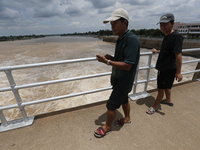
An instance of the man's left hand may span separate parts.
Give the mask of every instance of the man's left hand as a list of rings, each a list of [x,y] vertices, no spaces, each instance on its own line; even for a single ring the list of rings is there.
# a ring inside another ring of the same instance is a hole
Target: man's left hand
[[[99,55],[97,53],[96,57],[98,61],[103,63],[107,63],[108,60],[104,57],[105,56]]]
[[[182,81],[182,75],[180,73],[176,73],[175,77],[178,82]]]

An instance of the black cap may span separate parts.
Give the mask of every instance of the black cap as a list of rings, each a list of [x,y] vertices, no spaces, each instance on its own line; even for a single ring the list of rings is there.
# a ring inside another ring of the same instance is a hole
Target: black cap
[[[163,15],[160,17],[160,21],[156,24],[163,23],[167,23],[171,21],[174,21],[174,15],[171,13],[167,13]]]

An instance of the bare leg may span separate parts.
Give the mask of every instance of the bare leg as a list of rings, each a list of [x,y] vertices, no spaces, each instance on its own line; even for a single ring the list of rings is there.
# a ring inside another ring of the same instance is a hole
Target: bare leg
[[[159,105],[160,101],[163,99],[164,95],[164,93],[165,89],[159,89],[158,87],[157,91],[158,89],[158,94],[156,98],[156,100],[153,105],[152,108],[153,106],[154,110],[156,110],[158,105]]]
[[[106,124],[101,127],[104,129],[105,133],[106,132],[110,130],[111,130],[111,125],[115,117],[116,111],[115,113],[115,109],[114,111],[112,110],[107,110],[107,117]],[[98,130],[94,131],[97,133],[98,133]]]
[[[153,105],[154,106],[152,106],[154,110],[156,110],[158,105],[159,105],[160,101],[163,99],[164,95],[165,89],[159,89],[158,87],[157,91],[158,89],[158,93],[156,99],[156,100]],[[148,109],[146,112],[150,114],[151,114],[151,113]]]
[[[167,103],[171,103],[171,89],[165,89],[166,101],[165,102]]]
[[[125,117],[124,122],[125,123],[131,122],[130,115],[130,103],[128,102],[127,104],[123,104],[122,106],[124,113]]]
[[[103,127],[106,132],[107,131],[111,129],[111,125],[115,117],[116,111],[114,110],[115,111],[111,110],[108,110],[107,113],[107,118],[105,126]],[[105,127],[106,128],[104,128],[104,127]]]

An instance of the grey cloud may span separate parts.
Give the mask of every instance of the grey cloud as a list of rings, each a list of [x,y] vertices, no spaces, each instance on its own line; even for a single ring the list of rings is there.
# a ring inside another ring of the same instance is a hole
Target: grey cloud
[[[121,7],[125,8],[129,13],[131,20],[130,28],[140,29],[141,28],[158,28],[155,24],[163,13],[173,11],[175,17],[179,19],[179,21],[183,21],[187,19],[186,21],[198,21],[199,15],[198,10],[200,4],[199,0],[161,0],[163,1],[155,0],[92,0],[0,0],[0,32],[4,34],[10,34],[10,31],[8,29],[18,30],[24,32],[26,28],[29,33],[39,30],[43,27],[44,33],[48,29],[57,28],[57,24],[61,27],[59,29],[65,30],[65,32],[78,31],[82,29],[86,31],[86,24],[93,22],[95,26],[88,27],[88,30],[93,30],[106,29],[111,26],[102,25],[102,20],[110,16],[111,12],[115,9]]]
[[[70,7],[66,9],[65,13],[70,16],[78,16],[82,15],[82,11],[79,9],[75,7],[70,8]]]
[[[52,0],[41,0],[43,1],[37,0],[9,0],[9,2],[7,1],[0,1],[0,18],[7,19],[16,17],[18,15],[19,18],[20,16],[21,15],[23,15],[24,11],[26,11],[28,9],[34,9],[35,11],[33,15],[33,17],[49,17],[54,16],[59,14],[54,11],[55,10],[48,10],[44,8],[50,4],[52,4]],[[15,12],[16,14],[16,15],[14,14]],[[20,14],[21,12],[22,14]],[[24,16],[21,16],[22,17]]]
[[[20,11],[25,10],[31,8],[43,8],[52,2],[52,0],[41,0],[43,1],[35,0],[11,0],[7,1],[9,0],[5,0],[2,2],[4,6],[10,9],[17,10],[15,11]]]
[[[5,7],[3,3],[2,2],[1,0],[0,2],[0,12],[4,11],[5,9]]]
[[[72,5],[72,2],[70,0],[68,1],[64,1],[59,4],[61,5]]]
[[[155,2],[155,0],[122,0],[121,3],[126,3],[132,5],[132,6],[137,5],[153,5]]]
[[[34,13],[33,17],[38,18],[48,18],[56,16],[59,16],[61,14],[59,12],[53,9],[49,9],[45,8],[42,9],[36,8],[34,9]]]
[[[20,5],[19,8],[20,6],[25,8],[28,7],[38,8],[42,8],[50,4],[52,4],[53,0],[12,0],[10,1],[14,1],[10,3],[10,5],[14,4],[15,6],[15,4],[17,5],[21,4]]]
[[[84,15],[82,14],[86,14],[84,13],[85,9],[84,7],[81,8],[76,6],[74,3],[70,2],[65,2],[64,6],[65,4],[65,13],[64,11],[65,15],[69,16],[73,16],[73,17],[77,16],[78,17]]]
[[[99,9],[104,8],[111,7],[109,6],[113,6],[117,3],[115,2],[118,2],[122,4],[128,4],[132,6],[137,5],[151,5],[155,3],[155,0],[118,0],[120,1],[111,0],[107,1],[109,0],[87,0],[85,1],[90,1],[93,5],[94,7]]]
[[[80,8],[79,8],[71,2],[69,1],[66,1],[62,2],[56,6],[45,6],[45,8],[35,8],[34,11],[34,17],[45,18],[55,17],[56,16],[58,17],[67,16],[65,15],[70,16],[79,16],[83,14],[83,10]],[[60,11],[61,6],[66,11]]]
[[[82,15],[84,10],[83,11],[80,7],[79,9],[75,4],[72,3],[75,1],[65,0],[59,0],[61,1],[55,0],[16,0],[4,1],[0,0],[0,18],[2,19],[6,19],[13,18],[14,14],[14,12],[18,12],[18,15],[21,15],[22,18],[25,12],[26,14],[26,11],[29,11],[29,18],[33,17],[34,18],[49,18],[57,16],[57,17],[70,16],[78,16]],[[9,15],[9,12],[13,12],[11,13]]]
[[[115,0],[108,0],[110,1],[106,0],[87,0],[85,1],[90,1],[93,5],[95,8],[105,8],[110,6],[114,6],[116,2]]]
[[[5,7],[6,8],[1,9],[0,14],[0,19],[7,20],[13,19],[12,20],[20,17],[19,13],[17,11],[10,9],[9,9]]]

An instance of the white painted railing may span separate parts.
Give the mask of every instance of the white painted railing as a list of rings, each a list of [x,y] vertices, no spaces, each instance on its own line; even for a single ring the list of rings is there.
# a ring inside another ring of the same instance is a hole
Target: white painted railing
[[[0,71],[4,71],[6,75],[10,85],[10,87],[8,87],[0,88],[0,92],[2,93],[8,91],[12,91],[14,95],[16,100],[16,104],[5,106],[0,106],[0,117],[1,123],[0,128],[0,132],[18,128],[32,124],[34,119],[34,116],[28,117],[26,112],[25,110],[25,106],[48,102],[50,101],[54,101],[66,98],[82,95],[109,90],[111,89],[111,87],[107,87],[99,89],[95,89],[93,90],[76,93],[54,97],[38,100],[36,100],[28,102],[23,102],[20,95],[18,91],[20,89],[29,88],[33,87],[46,85],[59,83],[86,79],[90,78],[94,78],[102,76],[106,76],[111,74],[111,72],[89,75],[77,77],[48,81],[36,83],[21,85],[16,85],[14,78],[12,74],[12,70],[23,69],[27,68],[38,67],[54,65],[58,65],[72,63],[77,63],[89,61],[96,61],[96,60],[97,59],[94,57],[90,58],[74,59],[72,60],[58,61],[42,63],[33,64],[21,65],[2,67],[0,67]],[[156,78],[150,78],[150,70],[156,67],[151,65],[153,52],[146,52],[140,54],[141,58],[143,56],[148,56],[148,60],[147,65],[146,67],[142,67],[137,69],[136,77],[134,83],[133,90],[133,94],[129,95],[129,97],[133,100],[134,100],[150,96],[147,92],[148,83],[156,80]],[[3,110],[13,109],[17,107],[20,111],[22,115],[22,119],[7,121],[5,116],[4,115]],[[142,70],[147,70],[146,76],[145,80],[138,80],[138,72]],[[144,91],[139,93],[136,93],[137,87],[137,85],[142,83],[146,84],[144,85]],[[196,49],[184,49],[183,52],[200,51],[200,47]],[[183,75],[185,74],[189,74],[193,73],[200,72],[200,70],[192,70],[194,71],[190,71],[182,73]],[[182,64],[189,63],[200,62],[200,59],[194,59],[196,60],[182,62],[184,63]]]

